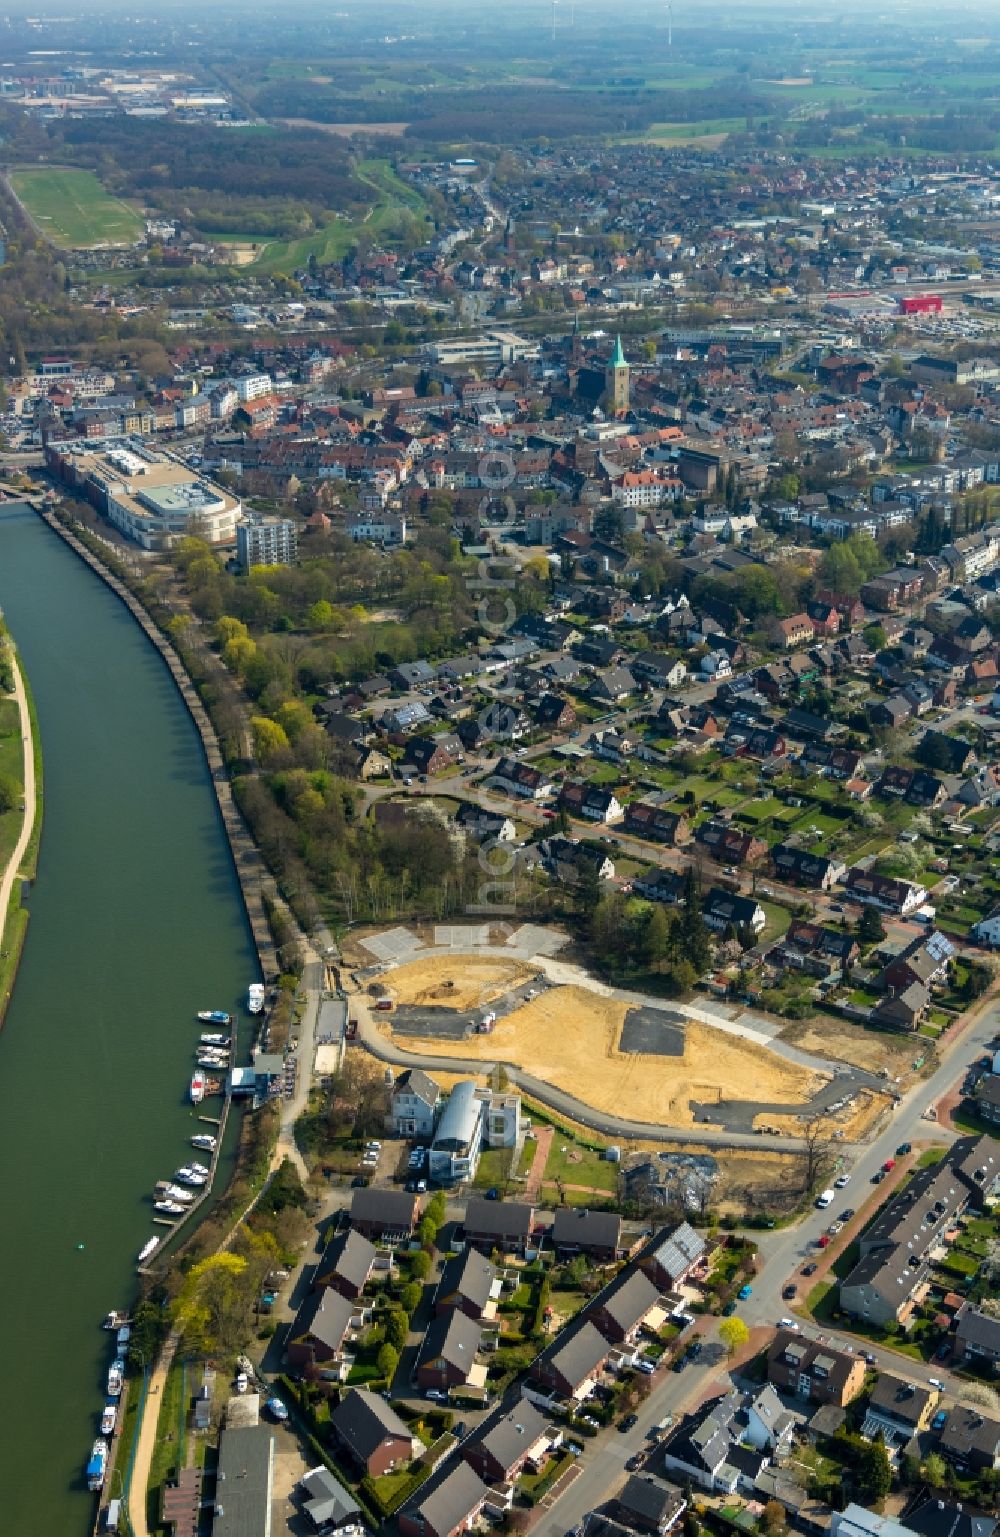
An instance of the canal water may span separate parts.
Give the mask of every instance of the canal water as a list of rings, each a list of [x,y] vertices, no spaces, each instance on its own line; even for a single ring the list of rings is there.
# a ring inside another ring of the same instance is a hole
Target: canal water
[[[187,1140],[200,1126],[186,1096],[201,1008],[236,1008],[258,972],[243,904],[197,733],[161,659],[119,600],[30,509],[4,505],[0,510],[0,600],[34,694],[43,745],[45,816],[37,881],[30,895],[31,920],[16,986],[0,1040],[0,1375],[4,1399],[0,1445],[0,1532],[74,1537],[87,1531],[95,1507],[81,1474],[98,1426],[112,1337],[99,1327],[107,1311],[132,1303],[137,1252],[154,1231],[149,1191],[195,1153]]]

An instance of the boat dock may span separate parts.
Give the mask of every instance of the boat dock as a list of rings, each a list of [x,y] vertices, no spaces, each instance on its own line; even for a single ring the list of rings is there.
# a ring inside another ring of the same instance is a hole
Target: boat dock
[[[213,1190],[232,1100],[229,1083],[237,1048],[237,1032],[234,1027],[229,1053],[229,1063],[225,1078],[206,1078],[205,1093],[210,1094],[222,1093],[224,1097],[221,1113],[218,1117],[198,1114],[198,1122],[210,1125],[216,1138],[216,1145],[211,1157],[207,1182],[198,1191],[192,1203],[175,1217],[153,1216],[153,1225],[169,1230],[147,1262],[137,1265],[138,1274],[144,1276],[152,1274],[157,1260],[161,1257],[163,1250],[203,1207]]]
[[[189,1206],[175,1218],[153,1217],[154,1224],[162,1225],[170,1229],[169,1236],[165,1236],[161,1244],[147,1263],[136,1267],[139,1274],[145,1276],[153,1273],[156,1261],[161,1257],[164,1248],[186,1225],[202,1207],[212,1194],[231,1103],[231,1095],[226,1091],[221,1116],[216,1120],[201,1116],[198,1120],[209,1120],[212,1125],[218,1127],[216,1148],[211,1156],[208,1179]]]

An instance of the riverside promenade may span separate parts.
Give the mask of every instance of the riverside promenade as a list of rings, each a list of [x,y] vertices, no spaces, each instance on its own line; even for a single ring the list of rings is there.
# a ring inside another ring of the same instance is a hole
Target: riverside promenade
[[[37,813],[37,788],[35,770],[35,757],[31,721],[24,681],[18,657],[11,647],[11,658],[14,676],[14,698],[18,707],[22,745],[23,769],[23,811],[20,832],[7,864],[0,874],[0,941],[5,934],[12,892],[30,843]],[[0,1024],[3,1018],[17,965],[12,968],[9,982],[0,994]]]

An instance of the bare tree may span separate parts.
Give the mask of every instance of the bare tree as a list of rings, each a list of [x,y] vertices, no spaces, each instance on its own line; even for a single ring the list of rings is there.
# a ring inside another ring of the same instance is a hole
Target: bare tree
[[[825,1119],[821,1114],[808,1120],[803,1128],[802,1139],[804,1146],[801,1154],[802,1180],[802,1194],[809,1194],[823,1181],[832,1166],[833,1154],[831,1139],[825,1128]]]

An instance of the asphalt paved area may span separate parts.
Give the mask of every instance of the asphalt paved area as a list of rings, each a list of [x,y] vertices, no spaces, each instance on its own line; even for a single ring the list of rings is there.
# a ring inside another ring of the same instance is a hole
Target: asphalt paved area
[[[467,1012],[458,1012],[450,1008],[437,1006],[416,1006],[407,1005],[396,1007],[391,1017],[393,1029],[397,1033],[449,1040],[461,1040],[472,1030],[472,1016]]]
[[[368,951],[384,962],[398,963],[410,958],[425,948],[422,941],[408,928],[401,926],[367,937],[360,942]]]
[[[623,1052],[633,1052],[642,1054],[675,1057],[683,1056],[685,1040],[684,1020],[657,1008],[638,1007],[629,1009],[626,1014],[618,1048]]]

